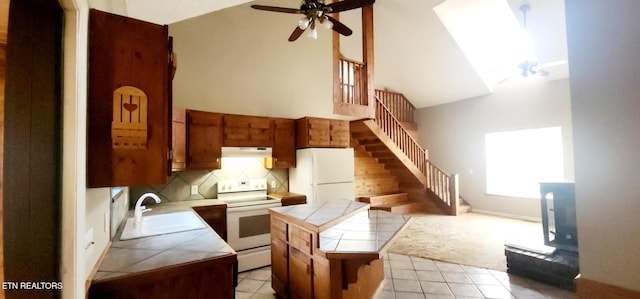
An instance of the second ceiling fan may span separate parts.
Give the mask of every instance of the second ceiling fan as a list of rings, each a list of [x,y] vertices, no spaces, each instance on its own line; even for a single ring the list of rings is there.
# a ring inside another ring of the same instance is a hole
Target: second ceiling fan
[[[259,5],[250,5],[255,9],[276,12],[295,14],[302,14],[306,16],[299,21],[298,25],[291,34],[288,40],[292,42],[298,39],[307,28],[311,30],[310,37],[317,38],[316,26],[316,22],[321,24],[345,36],[352,35],[352,30],[345,25],[329,15],[330,14],[337,13],[374,4],[375,0],[347,0],[335,2],[328,4],[324,4],[324,0],[304,0],[299,8],[290,8]]]

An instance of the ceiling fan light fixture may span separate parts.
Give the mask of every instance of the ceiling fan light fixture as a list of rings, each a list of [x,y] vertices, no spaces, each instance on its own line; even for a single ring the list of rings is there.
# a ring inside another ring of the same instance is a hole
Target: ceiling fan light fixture
[[[326,29],[331,30],[333,27],[333,22],[331,22],[326,16],[321,19],[321,23]]]
[[[309,26],[311,21],[312,20],[306,17],[301,19],[300,19],[298,23],[298,27],[302,30],[306,30]]]
[[[316,26],[312,26],[312,27],[307,36],[310,38],[317,39],[318,33],[317,35],[317,31],[315,27]]]

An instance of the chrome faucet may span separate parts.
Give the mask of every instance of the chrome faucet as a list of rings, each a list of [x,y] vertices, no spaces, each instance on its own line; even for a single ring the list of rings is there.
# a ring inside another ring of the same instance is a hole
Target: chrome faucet
[[[161,202],[161,200],[156,194],[152,193],[146,193],[142,195],[141,195],[138,199],[135,206],[134,213],[135,226],[138,227],[140,226],[142,219],[142,213],[153,210],[151,208],[147,209],[146,206],[141,205],[144,200],[145,199],[149,197],[155,200],[156,204]]]

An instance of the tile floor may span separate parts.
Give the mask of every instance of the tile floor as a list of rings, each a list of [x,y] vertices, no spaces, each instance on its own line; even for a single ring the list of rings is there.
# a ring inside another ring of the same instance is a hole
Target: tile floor
[[[425,299],[438,298],[456,299],[489,298],[544,299],[562,299],[577,298],[574,293],[559,289],[503,272],[436,261],[410,256],[390,253],[385,256],[385,281],[383,290],[378,294],[377,299],[407,299],[418,298]],[[239,273],[239,282],[235,293],[237,299],[252,298],[276,298],[271,287],[271,267],[267,267],[250,271]]]

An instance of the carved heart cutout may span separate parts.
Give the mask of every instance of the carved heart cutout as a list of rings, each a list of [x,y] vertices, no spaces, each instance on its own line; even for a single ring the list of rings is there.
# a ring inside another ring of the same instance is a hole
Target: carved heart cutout
[[[124,103],[123,106],[127,111],[131,112],[135,111],[138,107],[138,105],[136,104]]]

